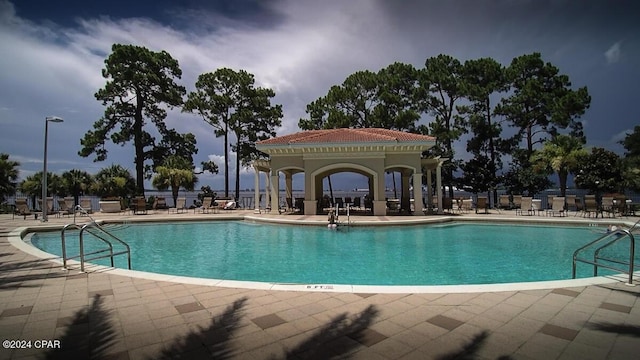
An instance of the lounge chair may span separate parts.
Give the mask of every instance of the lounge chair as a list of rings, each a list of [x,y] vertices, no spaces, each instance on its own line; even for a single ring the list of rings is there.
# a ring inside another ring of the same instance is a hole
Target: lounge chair
[[[573,210],[577,211],[576,199],[576,195],[566,195],[565,199],[567,215],[569,210]]]
[[[15,214],[24,216],[23,217],[24,220],[28,216],[33,215],[36,220],[38,212],[34,211],[31,209],[29,207],[26,199],[16,199],[15,202]]]
[[[464,198],[460,200],[460,208],[461,212],[466,213],[470,212],[473,206],[473,202],[472,198],[470,198],[464,199]]]
[[[522,195],[514,195],[512,196],[513,208],[517,209],[521,209],[521,207]]]
[[[145,197],[136,197],[134,200],[133,214],[135,215],[140,214],[147,214],[146,204],[146,200]]]
[[[172,209],[177,213],[179,213],[183,211],[186,211],[186,198],[182,197],[176,199],[176,203],[175,207],[171,208],[168,208],[168,212],[170,213]]]
[[[91,199],[85,198],[81,199],[80,200],[80,206],[82,209],[82,211],[87,213],[88,214],[94,213],[93,212]]]
[[[584,211],[583,216],[587,216],[588,214],[589,218],[593,212],[594,213],[596,218],[598,217],[598,213],[602,213],[598,206],[595,196],[596,195],[585,195],[584,200]]]
[[[356,210],[361,210],[361,197],[358,196],[353,198],[353,203],[352,207],[358,209]]]
[[[521,215],[525,215],[524,211],[527,211],[527,215],[531,215],[532,209],[532,197],[521,197],[520,206],[516,211],[516,215],[520,214]]]
[[[59,198],[58,200],[57,198],[58,205],[58,209],[57,216],[60,216],[65,215],[69,216],[70,212],[69,213],[68,207],[65,200]]]
[[[551,209],[547,210],[547,215],[551,213],[551,216],[555,216],[556,212],[560,216],[566,216],[565,203],[565,198],[563,197],[558,196],[554,196],[552,201],[552,205]]]
[[[51,215],[55,214],[54,207],[53,197],[47,197],[46,199],[46,211],[47,215]],[[38,203],[41,210],[42,211],[44,211],[45,209],[42,204],[42,200],[40,199],[38,199]]]
[[[215,211],[214,207],[213,206],[213,197],[204,197],[202,201],[202,206],[201,204],[200,211],[203,213],[207,213],[212,210]]]
[[[511,203],[509,199],[509,195],[503,194],[505,195],[499,195],[499,205],[498,207],[502,209],[511,209]]]
[[[154,201],[153,208],[155,210],[164,209],[168,209],[168,208],[165,197],[156,197]]]
[[[607,213],[610,218],[613,215],[614,218],[615,216],[614,197],[610,196],[603,196],[601,200],[601,208],[602,214]]]
[[[479,196],[478,195],[476,202],[476,204],[475,213],[478,214],[479,209],[484,209],[484,214],[488,213],[488,201],[487,197]]]

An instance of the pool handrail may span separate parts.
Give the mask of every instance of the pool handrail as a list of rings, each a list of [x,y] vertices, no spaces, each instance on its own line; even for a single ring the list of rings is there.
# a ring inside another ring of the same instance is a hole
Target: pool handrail
[[[114,256],[125,254],[127,254],[128,260],[128,269],[131,269],[131,255],[130,248],[128,244],[106,230],[102,227],[97,222],[93,221],[84,225],[80,231],[80,248],[81,270],[84,273],[84,263],[89,260],[93,260],[110,257],[111,261],[111,267],[114,267]],[[111,253],[108,255],[87,259],[84,254],[84,240],[83,235],[85,230],[93,235],[100,240],[108,244],[109,249],[102,250],[87,254],[86,255],[90,255],[108,251]],[[124,246],[127,250],[115,253],[113,251],[113,244],[108,240],[97,234],[90,231],[92,227],[99,229],[103,233],[107,235],[113,240]]]
[[[577,249],[573,255],[572,274],[572,278],[575,279],[576,275],[577,261],[593,265],[594,267],[594,276],[597,276],[598,267],[603,267],[612,270],[628,274],[628,284],[632,285],[633,281],[635,250],[635,238],[629,229],[615,229]],[[626,237],[630,238],[629,262],[625,262],[620,260],[615,260],[602,257],[599,256],[599,252],[603,249]],[[578,257],[579,252],[595,244],[608,238],[612,238],[605,244],[595,249],[593,261],[581,258]],[[602,260],[624,265],[628,265],[628,269],[622,269],[609,265],[597,261]]]

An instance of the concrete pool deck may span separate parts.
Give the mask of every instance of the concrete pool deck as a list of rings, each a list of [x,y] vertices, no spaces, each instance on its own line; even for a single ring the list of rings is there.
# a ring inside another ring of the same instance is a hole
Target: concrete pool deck
[[[9,234],[20,228],[58,227],[71,222],[72,218],[50,216],[47,224],[28,218],[0,215],[0,331],[3,342],[0,359],[46,358],[167,359],[181,357],[192,359],[316,359],[339,358],[368,359],[415,359],[450,358],[465,354],[470,358],[493,359],[506,355],[513,359],[637,359],[640,346],[640,286],[628,286],[621,280],[606,279],[599,284],[555,283],[533,289],[500,286],[455,292],[445,289],[391,293],[355,287],[344,292],[318,285],[305,291],[258,289],[212,285],[160,276],[150,278],[131,276],[109,269],[94,269],[84,274],[75,269],[64,272],[59,264],[16,248],[10,243]],[[326,216],[255,214],[251,211],[234,211],[217,214],[169,214],[162,212],[146,215],[94,214],[97,220],[130,221],[202,220],[234,217],[326,225]],[[473,221],[560,221],[557,217],[515,216],[515,211],[487,214],[462,214],[455,218]],[[410,216],[362,217],[355,216],[350,219],[357,224],[371,223],[398,224],[442,220],[439,216]],[[569,216],[567,221],[603,225],[620,222],[633,223],[639,218],[591,219]],[[31,346],[24,349],[7,349],[8,346]],[[23,340],[5,344],[4,340]],[[45,348],[59,344],[60,349]]]

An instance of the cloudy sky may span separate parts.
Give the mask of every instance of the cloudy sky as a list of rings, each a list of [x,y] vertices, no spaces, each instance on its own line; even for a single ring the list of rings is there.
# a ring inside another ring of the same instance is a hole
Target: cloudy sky
[[[32,0],[0,1],[0,150],[21,163],[21,178],[42,170],[44,117],[54,115],[64,118],[64,123],[49,124],[48,169],[57,173],[76,168],[93,173],[115,162],[133,170],[133,147],[108,144],[108,161],[98,163],[79,157],[80,139],[103,114],[104,108],[93,96],[105,83],[100,71],[113,43],[139,44],[155,51],[165,50],[178,60],[184,75],[179,82],[191,91],[198,75],[222,67],[246,70],[255,75],[258,85],[273,88],[277,94],[274,102],[283,105],[284,117],[280,135],[298,131],[298,120],[305,115],[306,104],[326,94],[331,85],[340,84],[349,75],[358,70],[376,71],[396,61],[423,67],[426,58],[446,53],[462,61],[490,56],[506,66],[516,56],[537,52],[571,78],[574,87],[587,86],[592,98],[591,107],[583,117],[589,146],[602,146],[622,154],[623,150],[617,143],[640,119],[637,108],[640,79],[640,3],[633,1],[589,1],[495,0],[491,1],[297,0],[173,0],[103,1],[69,0],[62,2]],[[197,117],[176,110],[169,113],[167,124],[181,132],[193,132],[196,136],[200,152],[195,156],[196,164],[211,158],[222,167],[222,140],[214,137],[212,128]],[[200,184],[223,188],[222,175],[202,175]],[[241,187],[253,187],[253,176],[249,172],[242,178]]]

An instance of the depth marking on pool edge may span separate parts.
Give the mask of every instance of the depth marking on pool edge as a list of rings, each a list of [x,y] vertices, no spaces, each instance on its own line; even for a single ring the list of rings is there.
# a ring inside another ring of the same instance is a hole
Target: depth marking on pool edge
[[[330,290],[334,290],[334,287],[331,285],[306,285],[306,288],[309,289],[315,289]]]

